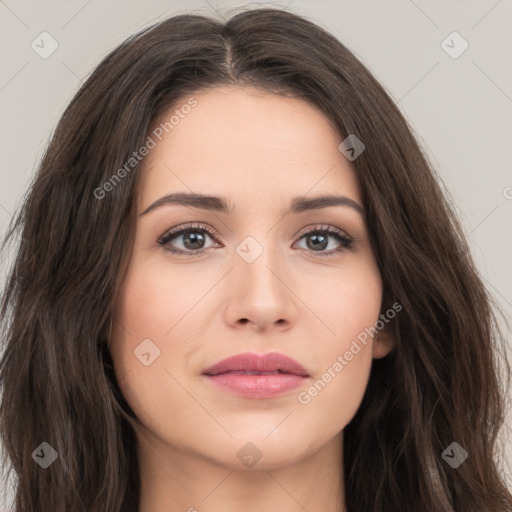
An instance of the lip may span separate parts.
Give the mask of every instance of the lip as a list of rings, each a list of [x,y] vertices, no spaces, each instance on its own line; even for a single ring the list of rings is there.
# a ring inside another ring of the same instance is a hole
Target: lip
[[[250,398],[268,398],[276,396],[301,386],[309,376],[305,368],[292,358],[276,352],[266,354],[244,353],[229,357],[204,370],[202,373],[211,383],[224,390],[238,395]]]

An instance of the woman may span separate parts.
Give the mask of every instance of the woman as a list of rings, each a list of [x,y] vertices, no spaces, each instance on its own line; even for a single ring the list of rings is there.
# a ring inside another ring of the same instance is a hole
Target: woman
[[[22,237],[2,302],[4,353],[0,368],[2,388],[1,429],[3,443],[17,476],[16,511],[130,511],[307,510],[358,511],[512,511],[512,498],[504,483],[495,447],[504,412],[504,385],[499,379],[499,334],[490,303],[452,210],[402,115],[379,84],[347,48],[316,25],[296,15],[272,8],[239,13],[224,24],[201,16],[185,15],[167,19],[127,40],[101,62],[63,114],[27,198],[4,243],[18,232]]]

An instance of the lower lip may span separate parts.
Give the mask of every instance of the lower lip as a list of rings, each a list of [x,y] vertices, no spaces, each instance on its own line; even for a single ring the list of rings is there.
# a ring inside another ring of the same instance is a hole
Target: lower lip
[[[300,387],[305,382],[306,378],[298,375],[282,373],[282,374],[249,375],[241,374],[221,374],[213,376],[207,376],[210,382],[223,389],[244,397],[253,398],[270,398]]]

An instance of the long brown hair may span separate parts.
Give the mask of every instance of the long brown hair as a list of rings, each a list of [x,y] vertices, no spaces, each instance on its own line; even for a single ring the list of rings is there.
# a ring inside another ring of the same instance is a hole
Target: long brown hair
[[[286,11],[265,8],[240,12],[225,23],[198,15],[181,15],[167,19],[129,38],[100,62],[63,113],[30,188],[4,239],[4,250],[15,234],[21,236],[1,302],[3,354],[0,364],[1,404],[0,432],[6,453],[5,467],[10,461],[17,477],[16,512],[65,511],[83,512],[137,511],[139,482],[133,415],[118,389],[107,344],[114,303],[131,253],[135,223],[135,195],[139,174],[136,167],[99,194],[99,190],[145,142],[152,122],[177,101],[214,85],[246,84],[304,99],[319,108],[338,128],[341,141],[353,133],[365,144],[365,150],[353,163],[362,191],[372,243],[384,283],[383,312],[396,300],[404,307],[393,323],[396,347],[389,356],[373,362],[368,388],[356,415],[344,431],[344,459],[347,507],[350,512],[413,510],[417,512],[512,511],[512,499],[500,470],[497,437],[504,418],[506,379],[500,380],[500,368],[510,371],[505,359],[500,357],[502,342],[491,301],[477,273],[460,228],[440,184],[400,111],[379,83],[343,44],[312,22]],[[454,441],[466,450],[469,457],[455,470],[441,457],[444,450]],[[33,452],[46,441],[60,457],[45,470],[33,461]]]

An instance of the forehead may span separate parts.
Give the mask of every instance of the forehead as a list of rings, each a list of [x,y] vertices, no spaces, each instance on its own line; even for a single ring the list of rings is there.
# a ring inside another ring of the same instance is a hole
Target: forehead
[[[174,192],[192,192],[231,197],[237,204],[269,202],[283,204],[290,196],[339,192],[360,202],[359,187],[352,165],[338,150],[341,137],[329,119],[315,107],[302,100],[269,93],[258,89],[233,87],[219,87],[184,97],[154,123],[151,134],[155,144],[143,161],[139,192],[140,209],[164,194]]]

